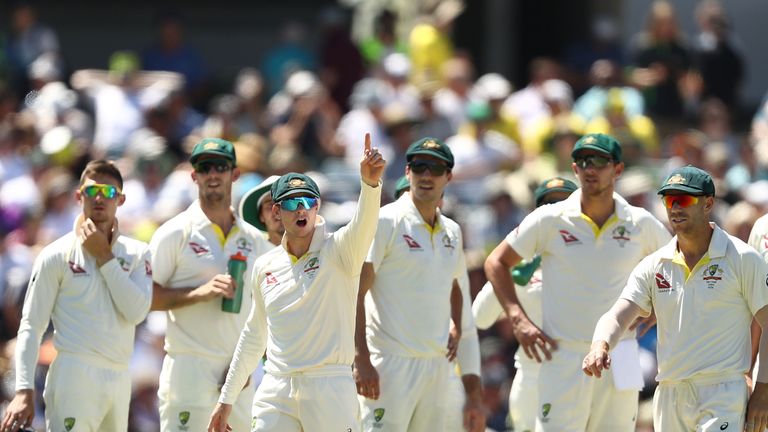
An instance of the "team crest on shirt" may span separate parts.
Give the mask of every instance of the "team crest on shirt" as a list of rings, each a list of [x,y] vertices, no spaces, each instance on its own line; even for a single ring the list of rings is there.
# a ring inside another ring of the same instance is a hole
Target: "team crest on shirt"
[[[631,232],[625,225],[621,225],[617,227],[612,231],[612,238],[617,241],[620,247],[624,247],[625,243],[631,240],[629,236],[630,236]]]
[[[402,236],[408,246],[410,250],[422,250],[422,246],[414,239],[410,236],[405,234]]]
[[[447,233],[443,235],[442,241],[444,248],[455,249],[454,245],[452,243],[451,239],[448,235]]]
[[[116,257],[116,259],[120,266],[123,271],[129,271],[131,262],[122,257]]]
[[[237,249],[245,253],[243,254],[247,256],[252,250],[252,247],[251,242],[242,237],[238,238],[238,239],[236,243]]]
[[[718,281],[722,279],[722,275],[724,274],[724,270],[720,268],[718,264],[714,264],[709,266],[703,271],[702,276],[702,280],[706,282],[709,289],[713,289]]]
[[[385,412],[385,409],[383,408],[376,408],[373,413],[374,415],[374,419],[377,423],[381,421],[384,416]]]
[[[66,431],[71,431],[73,428],[76,422],[76,418],[72,417],[68,417],[64,419],[64,426]]]
[[[310,279],[314,278],[320,266],[320,262],[319,258],[315,256],[308,259],[304,266],[303,271]]]
[[[566,230],[559,230],[559,233],[564,242],[566,246],[581,244],[581,241],[574,235],[568,231]]]
[[[190,417],[190,412],[188,411],[180,411],[178,415],[179,420],[180,424],[179,426],[179,430],[186,431],[190,427],[186,426],[189,421]]]
[[[209,252],[209,249],[208,249],[202,245],[196,242],[189,242],[189,245],[193,252],[198,256],[204,255],[205,254]]]
[[[87,273],[85,269],[83,267],[76,263],[72,261],[68,261],[68,265],[74,276],[75,275],[86,275]]]

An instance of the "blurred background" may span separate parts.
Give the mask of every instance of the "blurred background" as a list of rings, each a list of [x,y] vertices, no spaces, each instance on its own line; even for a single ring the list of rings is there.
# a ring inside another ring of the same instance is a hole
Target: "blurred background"
[[[486,281],[481,267],[486,255],[533,207],[532,190],[543,179],[556,175],[572,176],[569,151],[582,133],[601,132],[616,135],[624,146],[627,168],[616,189],[632,203],[647,208],[663,221],[667,219],[654,191],[669,170],[690,163],[711,171],[718,188],[715,220],[733,235],[746,239],[756,218],[768,210],[768,52],[763,47],[768,3],[748,1],[541,0],[537,1],[483,0],[285,0],[280,2],[100,1],[8,1],[0,3],[0,413],[13,393],[13,344],[32,262],[41,248],[70,230],[78,209],[72,196],[83,165],[94,157],[116,159],[125,177],[126,204],[117,212],[123,233],[148,241],[157,226],[186,208],[198,196],[186,161],[191,146],[202,137],[218,136],[235,142],[243,177],[235,184],[234,202],[268,175],[307,170],[323,191],[323,215],[331,226],[343,226],[351,216],[359,188],[357,167],[363,134],[369,131],[389,162],[385,185],[389,202],[395,181],[404,173],[404,149],[423,135],[445,140],[456,156],[455,175],[446,194],[444,211],[463,225],[473,297]],[[136,431],[157,431],[157,379],[162,359],[165,315],[153,313],[138,328],[132,368],[134,381],[130,428]],[[514,372],[515,339],[504,321],[481,334],[488,428],[507,431],[507,397]],[[651,430],[648,399],[655,385],[654,332],[642,339],[646,383],[638,430]],[[38,370],[40,388],[55,351],[46,336]],[[40,404],[36,427],[43,428],[43,408]]]

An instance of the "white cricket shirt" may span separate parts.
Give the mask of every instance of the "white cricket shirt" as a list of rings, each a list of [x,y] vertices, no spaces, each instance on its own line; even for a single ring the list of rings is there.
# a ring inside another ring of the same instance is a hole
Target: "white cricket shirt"
[[[689,270],[682,255],[677,249],[677,236],[662,248],[642,261],[634,270],[621,297],[631,301],[647,312],[654,308],[657,319],[657,335],[658,381],[671,381],[734,373],[746,373],[750,367],[751,358],[750,325],[753,315],[768,303],[768,266],[754,249],[711,223],[714,228],[708,251],[696,266]]]
[[[255,259],[274,247],[258,230],[238,217],[226,238],[219,227],[210,221],[200,207],[199,201],[194,201],[188,209],[163,224],[154,234],[150,243],[154,273],[153,281],[167,288],[196,288],[206,283],[217,274],[226,274],[229,257],[239,252],[247,257],[247,268],[243,278],[252,268]],[[186,354],[206,356],[213,359],[228,361],[231,357],[241,330],[247,319],[252,302],[250,289],[244,289],[240,314],[221,311],[221,297],[166,311],[168,319],[165,343],[165,351],[170,354]]]
[[[127,368],[134,346],[135,326],[145,319],[150,307],[152,287],[152,271],[147,243],[120,235],[115,229],[111,248],[114,258],[99,267],[95,258],[83,249],[81,240],[74,231],[58,239],[44,248],[36,259],[24,303],[16,348],[16,390],[34,388],[34,372],[38,358],[41,339],[51,320],[54,327],[53,343],[58,352],[69,353],[89,358],[98,364],[119,369]],[[82,216],[75,222],[77,227],[82,220]]]
[[[357,297],[361,268],[375,232],[380,203],[381,183],[376,189],[362,182],[361,192],[354,218],[345,226],[333,233],[327,232],[324,220],[318,215],[312,240],[306,254],[298,258],[291,256],[282,244],[258,259],[246,285],[253,290],[253,309],[240,336],[219,401],[231,405],[266,350],[267,360],[264,371],[277,375],[309,373],[344,373],[351,376],[351,367],[354,360],[354,339]]]
[[[507,236],[506,241],[522,258],[531,259],[538,254],[542,256],[542,266],[543,284],[541,294],[543,331],[554,339],[589,344],[598,319],[609,309],[618,298],[634,266],[646,256],[658,249],[669,240],[670,236],[665,227],[646,210],[629,205],[619,194],[614,194],[615,212],[600,228],[581,212],[581,189],[577,189],[564,201],[540,207],[527,216],[518,227]]]
[[[438,212],[434,229],[425,222],[416,208],[409,194],[405,194],[396,201],[383,207],[380,214],[376,235],[366,261],[372,263],[376,274],[374,284],[365,298],[366,312],[366,336],[371,353],[382,353],[407,357],[428,357],[441,356],[446,353],[450,320],[450,296],[454,279],[460,280],[465,269],[462,236],[458,224]]]
[[[748,244],[757,250],[762,255],[764,260],[768,261],[768,213],[758,219],[753,226],[748,240]]]

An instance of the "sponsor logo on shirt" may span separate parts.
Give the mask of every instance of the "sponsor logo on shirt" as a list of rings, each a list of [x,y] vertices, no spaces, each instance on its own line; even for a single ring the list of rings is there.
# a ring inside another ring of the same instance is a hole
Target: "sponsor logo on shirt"
[[[195,254],[199,256],[209,252],[209,250],[203,246],[198,243],[194,242],[189,242],[189,245]]]
[[[151,263],[147,260],[146,259],[144,263],[146,275],[148,276],[152,276],[153,272],[152,271]]]
[[[629,236],[631,233],[629,229],[625,225],[621,225],[617,227],[612,231],[612,238],[617,241],[620,247],[624,247],[625,243],[631,240]]]
[[[567,230],[559,230],[559,234],[560,234],[566,246],[581,244],[581,241]]]
[[[668,291],[671,289],[671,285],[664,275],[660,273],[656,273],[655,275],[655,279],[657,287],[659,291]]]
[[[718,281],[722,279],[722,277],[724,270],[720,268],[718,264],[714,264],[709,266],[704,270],[702,274],[702,278],[707,284],[707,288],[713,289]]]
[[[407,235],[402,235],[403,238],[407,244],[410,250],[422,250],[422,246],[417,242],[411,236]]]
[[[728,428],[729,424],[728,422],[724,422],[724,423],[720,425],[720,430],[724,430]]]
[[[248,253],[252,251],[252,247],[250,242],[246,239],[242,237],[239,237],[236,243],[238,250],[246,252],[243,254],[248,255]]]
[[[267,272],[265,275],[265,281],[267,285],[267,286],[277,284],[278,282],[276,278],[271,272]]]
[[[86,270],[78,264],[72,261],[68,261],[68,265],[73,274],[77,275],[78,274],[87,274]]]
[[[766,234],[764,234],[762,238],[763,243],[763,247],[767,249],[768,249],[768,233]]]

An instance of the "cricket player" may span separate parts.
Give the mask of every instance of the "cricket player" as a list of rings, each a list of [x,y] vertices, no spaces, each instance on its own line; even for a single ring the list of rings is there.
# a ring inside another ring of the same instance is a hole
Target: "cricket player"
[[[615,181],[623,173],[621,146],[615,138],[604,134],[588,134],[577,141],[572,152],[573,169],[582,186],[562,202],[537,208],[490,254],[485,263],[486,274],[512,325],[513,331],[525,354],[541,364],[538,382],[539,400],[536,423],[536,431],[634,431],[638,404],[638,391],[643,386],[638,354],[638,346],[634,334],[626,334],[617,348],[620,366],[608,380],[587,380],[580,368],[581,360],[589,351],[593,324],[617,299],[633,267],[642,259],[668,241],[670,236],[664,226],[647,211],[630,205],[614,191]],[[510,270],[524,258],[530,260],[540,254],[543,280],[541,295],[542,327],[534,325],[517,298]]]
[[[406,173],[410,182],[410,191],[382,209],[375,238],[361,273],[355,340],[355,378],[362,408],[363,430],[371,431],[380,429],[402,431],[444,430],[451,369],[461,336],[462,324],[462,295],[458,280],[466,273],[461,232],[457,224],[440,213],[438,205],[445,187],[450,180],[454,161],[453,154],[447,146],[434,138],[423,138],[413,143],[406,152]],[[472,431],[485,429],[481,405],[481,383],[478,375],[466,375],[462,377],[467,399],[464,408],[464,422]]]
[[[280,245],[285,230],[280,219],[273,215],[271,210],[273,203],[271,195],[271,185],[280,177],[276,175],[272,175],[244,194],[240,201],[239,214],[244,220],[266,234],[269,242],[276,246]]]
[[[54,328],[53,342],[58,353],[48,372],[44,391],[46,430],[107,431],[127,431],[131,384],[128,366],[134,345],[135,326],[144,320],[149,310],[151,299],[152,272],[148,244],[120,235],[115,214],[126,198],[122,193],[123,179],[117,167],[111,161],[97,160],[87,163],[74,196],[82,206],[82,213],[75,222],[72,232],[58,239],[43,249],[36,260],[24,303],[15,352],[16,370],[16,394],[6,410],[0,430],[14,432],[31,424],[34,416],[34,378],[41,339],[51,320]]]
[[[583,361],[583,371],[588,375],[600,378],[605,370],[615,368],[611,351],[634,318],[655,312],[657,323],[658,386],[654,396],[654,429],[658,431],[763,431],[768,425],[768,368],[759,366],[755,388],[750,397],[745,376],[751,365],[750,323],[754,317],[763,329],[768,325],[768,266],[754,249],[709,221],[714,204],[715,186],[708,172],[689,165],[673,171],[658,191],[665,205],[669,222],[676,236],[666,245],[646,258],[635,267],[619,299],[599,320],[595,329],[591,350]],[[760,339],[760,352],[768,345],[765,330]]]
[[[764,260],[768,261],[768,213],[758,219],[753,226],[748,240],[748,244],[757,250],[764,258]]]
[[[241,330],[250,312],[251,291],[243,288],[242,303],[239,313],[224,312],[221,299],[235,297],[235,282],[227,273],[230,257],[238,254],[246,257],[247,271],[252,268],[255,259],[273,247],[256,228],[236,216],[231,206],[231,188],[240,175],[233,145],[228,141],[216,138],[205,138],[195,145],[189,159],[194,169],[191,175],[198,187],[199,197],[190,207],[158,228],[150,243],[154,273],[152,310],[167,310],[168,323],[165,342],[166,356],[163,363],[158,390],[161,431],[200,431],[206,428],[211,409],[215,405]],[[237,401],[231,422],[235,430],[248,430],[251,423],[251,405],[254,385],[248,384]]]
[[[232,406],[248,377],[260,360],[265,349],[267,353],[266,372],[253,403],[253,431],[299,432],[304,431],[360,431],[360,419],[351,367],[354,357],[355,308],[360,269],[375,232],[381,197],[381,178],[386,164],[377,148],[371,148],[370,135],[366,133],[363,159],[360,163],[361,191],[357,209],[351,221],[334,233],[327,232],[324,220],[319,216],[320,192],[315,182],[305,174],[287,173],[272,185],[273,213],[284,223],[285,235],[281,245],[257,260],[247,285],[253,290],[253,310],[241,334],[219,402],[211,415],[208,430],[212,432],[227,432]]]
[[[532,432],[535,428],[535,421],[538,410],[538,391],[539,363],[523,354],[519,348],[514,357],[516,370],[509,396],[509,413],[512,424],[512,430],[519,432]],[[516,266],[512,272],[517,297],[532,323],[537,326],[541,327],[541,303],[542,275],[540,264],[542,259],[538,256],[529,262],[522,262]],[[494,292],[492,285],[488,281],[478,294],[472,306],[472,311],[478,328],[487,329],[504,316],[504,311]],[[559,177],[555,177],[542,182],[534,193],[536,207],[562,201],[578,188],[572,181]]]

